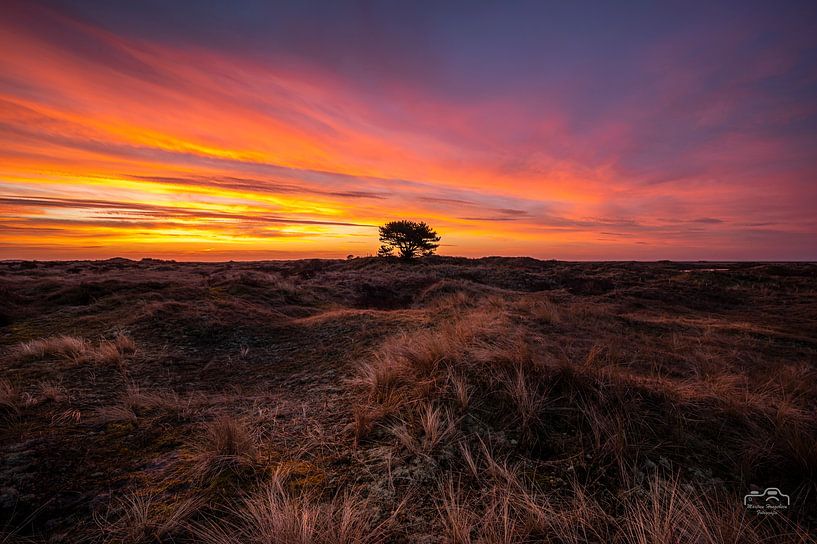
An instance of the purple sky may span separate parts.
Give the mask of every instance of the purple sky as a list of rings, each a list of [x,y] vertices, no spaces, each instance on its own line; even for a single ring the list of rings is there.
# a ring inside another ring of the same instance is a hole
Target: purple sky
[[[0,20],[0,258],[99,257],[112,255],[234,258],[336,256],[374,251],[373,225],[401,217],[429,220],[444,236],[444,254],[520,254],[567,259],[817,259],[817,2],[597,3],[491,2],[292,2],[72,2],[11,2]]]

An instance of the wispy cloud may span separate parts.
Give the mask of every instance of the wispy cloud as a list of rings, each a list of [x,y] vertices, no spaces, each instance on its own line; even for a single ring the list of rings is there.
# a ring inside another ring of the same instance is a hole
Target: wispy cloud
[[[456,5],[382,7],[334,4],[318,13],[299,4],[248,2],[242,10],[207,10],[175,3],[132,6],[68,2],[10,2],[0,17],[0,257],[39,256],[179,255],[191,259],[199,249],[231,257],[334,255],[375,251],[373,226],[396,217],[429,220],[457,253],[472,255],[509,253],[562,258],[817,258],[817,228],[812,218],[817,205],[817,120],[815,8],[806,4],[771,7],[750,2],[737,11],[718,5],[681,10],[669,5],[642,9],[599,7],[596,17],[575,6],[500,5],[465,10]]]

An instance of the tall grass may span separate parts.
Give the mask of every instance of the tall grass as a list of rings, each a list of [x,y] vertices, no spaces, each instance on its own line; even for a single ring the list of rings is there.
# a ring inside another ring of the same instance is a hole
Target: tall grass
[[[243,419],[226,414],[222,414],[201,425],[199,435],[191,445],[190,467],[195,478],[203,481],[227,471],[238,473],[254,469],[258,461],[258,451],[255,434],[247,422]]]
[[[19,359],[26,361],[34,361],[49,358],[59,358],[77,363],[92,362],[107,365],[117,365],[123,362],[125,356],[134,352],[136,348],[135,342],[129,337],[120,333],[111,340],[101,340],[95,344],[83,338],[65,335],[49,337],[25,342],[18,345],[14,352]]]
[[[117,543],[147,544],[155,542],[174,541],[173,537],[185,531],[187,518],[201,506],[200,501],[193,499],[181,499],[165,505],[159,497],[152,495],[142,495],[135,493],[128,493],[113,500],[104,511],[95,513],[94,519],[100,531],[104,542]]]
[[[611,541],[639,544],[666,542],[693,543],[738,542],[759,543],[783,529],[758,529],[756,521],[741,515],[740,497],[759,470],[794,485],[802,501],[815,492],[817,429],[805,395],[798,397],[785,393],[798,390],[797,384],[779,381],[772,386],[708,374],[700,378],[675,376],[659,360],[643,371],[627,363],[616,344],[593,343],[579,357],[544,347],[524,315],[515,320],[501,301],[466,308],[457,319],[395,335],[376,348],[369,360],[362,362],[353,383],[363,395],[366,425],[358,438],[362,440],[380,426],[407,455],[430,456],[449,462],[453,450],[464,485],[455,484],[451,472],[439,474],[442,500],[437,509],[448,542]],[[535,466],[543,450],[561,466],[570,458],[590,482],[603,480],[605,485],[572,483],[571,499],[547,497],[538,486],[526,486],[509,465],[497,462],[482,439],[503,436],[505,451]],[[662,458],[668,467],[682,467],[692,458],[707,468],[740,475],[740,485],[714,490],[718,500],[699,499],[703,491],[673,472],[645,483],[641,465]],[[577,326],[561,317],[536,316],[565,328]],[[519,306],[527,311],[543,311],[537,306]],[[790,534],[799,539],[803,531],[795,527]]]
[[[286,487],[286,472],[276,471],[266,485],[228,513],[235,522],[225,522],[214,519],[195,525],[194,533],[200,541],[213,544],[375,544],[386,542],[393,527],[395,512],[385,515],[379,515],[377,506],[361,496],[350,494],[342,494],[329,499],[323,499],[313,494],[292,492]]]

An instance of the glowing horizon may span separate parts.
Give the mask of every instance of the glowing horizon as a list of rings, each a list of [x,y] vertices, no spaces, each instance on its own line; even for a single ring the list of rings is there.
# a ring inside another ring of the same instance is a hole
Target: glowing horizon
[[[536,5],[463,4],[420,8],[346,5],[268,7],[249,2],[240,10],[150,3],[127,7],[105,3],[62,1],[42,4],[10,2],[0,19],[0,259],[163,258],[198,260],[333,257],[376,253],[376,225],[399,218],[428,221],[443,237],[441,255],[521,255],[556,259],[817,260],[817,40],[812,34],[816,7],[808,4],[771,8],[745,3],[687,10],[682,7],[599,8],[589,17],[578,6],[545,12]]]

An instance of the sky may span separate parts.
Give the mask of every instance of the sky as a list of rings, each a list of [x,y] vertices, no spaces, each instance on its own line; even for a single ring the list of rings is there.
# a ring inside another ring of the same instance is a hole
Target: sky
[[[205,261],[341,257],[376,253],[377,226],[395,218],[427,221],[442,235],[441,255],[518,255],[568,260],[817,260],[817,6],[816,2],[337,2],[5,1],[0,12],[0,259],[162,258]]]

